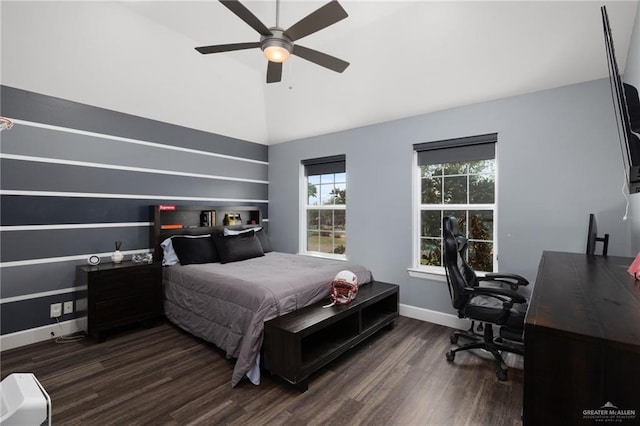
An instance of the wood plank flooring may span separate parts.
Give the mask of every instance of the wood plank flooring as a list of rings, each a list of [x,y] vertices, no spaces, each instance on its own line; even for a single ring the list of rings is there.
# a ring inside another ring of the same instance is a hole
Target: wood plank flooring
[[[229,386],[233,364],[216,347],[186,333],[164,321],[151,328],[133,328],[110,335],[103,344],[87,338],[78,342],[61,344],[50,341],[2,352],[0,356],[0,371],[2,378],[13,372],[33,372],[52,398],[54,425],[378,425],[521,425],[522,395],[522,357],[508,354],[509,381],[497,381],[493,362],[482,353],[460,352],[452,365],[443,356],[450,346],[448,328],[400,316],[393,330],[383,331],[347,353],[311,377],[308,392],[300,393],[264,372],[259,387],[243,380],[235,389]]]

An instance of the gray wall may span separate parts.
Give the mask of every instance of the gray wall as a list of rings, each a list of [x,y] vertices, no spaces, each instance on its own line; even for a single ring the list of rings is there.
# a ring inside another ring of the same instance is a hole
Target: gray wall
[[[2,283],[0,290],[0,333],[5,334],[54,323],[49,317],[49,304],[78,299],[83,294],[74,287],[75,265],[83,264],[89,255],[99,253],[108,254],[114,250],[114,241],[123,240],[122,250],[129,252],[150,250],[151,244],[151,206],[158,204],[203,205],[258,205],[263,211],[263,217],[268,219],[268,150],[266,146],[120,113],[0,85],[2,114],[17,121],[13,128],[2,132],[0,165],[1,193],[0,271]],[[64,315],[61,320],[71,319],[75,315]]]
[[[271,146],[269,152],[270,234],[275,250],[298,252],[299,166],[302,159],[346,153],[348,197],[347,210],[348,259],[369,266],[377,279],[401,284],[401,303],[442,312],[453,312],[445,283],[408,277],[407,269],[412,264],[412,143],[497,132],[498,188],[498,250],[500,270],[520,273],[534,282],[542,250],[585,252],[588,216],[592,212],[597,214],[599,230],[611,234],[610,255],[630,255],[630,243],[627,225],[623,223],[624,201],[621,192],[623,173],[609,89],[608,80],[604,79],[521,96],[458,108]]]
[[[634,26],[630,42],[629,50],[623,77],[624,81],[633,85],[637,88],[640,88],[640,9],[636,14]],[[612,28],[613,35],[615,43],[615,28]]]
[[[636,89],[640,90],[640,9],[636,14],[635,22],[629,49],[629,53],[624,71],[623,80],[627,83],[632,84]],[[631,245],[631,254],[635,256],[640,253],[640,193],[630,195],[630,211],[629,220],[632,238]]]

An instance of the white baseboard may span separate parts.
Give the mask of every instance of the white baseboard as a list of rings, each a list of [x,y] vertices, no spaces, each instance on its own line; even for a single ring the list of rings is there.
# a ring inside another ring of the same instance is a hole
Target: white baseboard
[[[461,319],[454,315],[408,305],[400,304],[399,307],[399,314],[403,316],[437,324],[457,329],[464,330],[469,329],[471,322],[467,319]]]
[[[78,318],[71,320],[57,323],[21,331],[0,336],[0,351],[3,351],[35,343],[40,342],[81,331],[86,329],[86,318]]]
[[[47,340],[74,333],[79,331],[86,330],[86,318],[79,318],[71,320],[49,325],[17,332],[0,336],[0,351],[7,350]],[[408,305],[400,304],[399,309],[399,314],[403,316],[466,331],[470,326],[470,321],[466,319],[461,319],[454,315]]]

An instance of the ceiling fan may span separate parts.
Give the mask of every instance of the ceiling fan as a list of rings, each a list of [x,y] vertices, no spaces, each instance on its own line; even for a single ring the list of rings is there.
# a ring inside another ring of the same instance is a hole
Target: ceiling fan
[[[205,46],[194,48],[202,54],[206,54],[248,49],[260,47],[268,61],[266,83],[272,83],[281,81],[282,75],[282,64],[293,54],[316,64],[337,72],[341,73],[349,66],[348,62],[318,51],[293,43],[300,39],[325,28],[347,17],[347,13],[337,1],[331,1],[297,22],[286,30],[279,27],[279,0],[276,0],[276,26],[268,28],[241,3],[237,0],[219,0],[222,4],[244,21],[261,35],[259,42],[252,42]]]

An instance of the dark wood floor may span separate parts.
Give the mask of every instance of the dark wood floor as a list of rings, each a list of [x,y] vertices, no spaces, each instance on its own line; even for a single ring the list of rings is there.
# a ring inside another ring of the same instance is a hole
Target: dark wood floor
[[[383,332],[350,351],[311,377],[308,391],[301,394],[263,372],[261,385],[255,386],[246,381],[232,389],[230,385],[232,365],[218,349],[164,322],[148,329],[140,328],[119,331],[102,344],[86,339],[79,342],[62,344],[44,342],[3,352],[0,359],[0,370],[2,378],[13,372],[33,372],[52,398],[54,425],[214,425],[226,424],[249,425],[363,424],[368,425],[521,425],[522,393],[522,358],[511,354],[505,359],[510,368],[508,382],[499,382],[495,376],[494,363],[479,354],[464,352],[457,354],[455,363],[449,365],[444,356],[449,347],[450,329],[400,316],[393,330]]]

